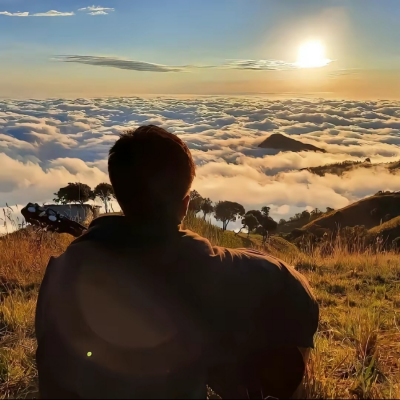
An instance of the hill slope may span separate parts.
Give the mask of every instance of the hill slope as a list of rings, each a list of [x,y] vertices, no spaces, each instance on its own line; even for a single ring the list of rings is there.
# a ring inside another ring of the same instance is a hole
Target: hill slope
[[[380,225],[370,229],[368,233],[374,236],[380,236],[386,241],[390,243],[391,242],[395,239],[399,237],[400,237],[400,216],[397,217],[392,219]]]
[[[341,227],[363,225],[368,229],[375,227],[380,224],[382,220],[395,218],[400,215],[400,193],[385,193],[372,196],[354,203],[346,207],[323,216],[309,223],[301,228],[302,230],[311,231],[318,228],[324,228],[334,230],[339,226]]]
[[[286,234],[290,233],[295,229],[299,229],[303,227],[305,225],[309,223],[309,219],[307,218],[302,218],[297,220],[289,221],[285,222],[287,223],[282,224],[278,224],[277,233],[281,233]]]
[[[315,146],[301,142],[281,134],[272,134],[261,143],[258,147],[263,148],[276,149],[284,151],[300,152],[303,151],[316,151],[320,152],[325,153],[326,151]]]
[[[264,247],[262,244],[262,238],[260,235],[252,234],[248,237],[245,233],[236,234],[232,231],[223,231],[221,228],[194,216],[190,214],[188,214],[183,223],[182,228],[191,230],[208,239],[213,245],[232,248],[253,248],[265,250],[272,254],[280,254],[281,252],[292,253],[297,253],[298,249],[293,244],[278,236],[271,236],[270,240]]]

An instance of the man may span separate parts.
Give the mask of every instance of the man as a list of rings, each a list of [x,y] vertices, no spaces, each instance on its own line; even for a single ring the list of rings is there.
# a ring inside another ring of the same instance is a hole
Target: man
[[[63,255],[50,261],[40,292],[36,320],[36,331],[38,342],[37,360],[41,398],[206,398],[206,384],[224,398],[291,397],[300,385],[304,374],[308,350],[313,347],[313,339],[318,323],[318,307],[304,278],[292,268],[277,259],[253,250],[234,250],[212,246],[209,241],[189,231],[182,231],[178,228],[188,209],[190,188],[195,175],[195,165],[187,146],[176,136],[156,126],[143,126],[120,137],[109,152],[109,176],[124,216],[104,216],[95,220],[86,234],[72,243]]]

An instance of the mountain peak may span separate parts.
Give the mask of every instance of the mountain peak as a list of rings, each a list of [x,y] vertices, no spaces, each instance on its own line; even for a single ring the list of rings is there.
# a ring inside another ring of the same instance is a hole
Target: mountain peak
[[[284,151],[300,152],[303,151],[313,151],[325,153],[325,150],[312,145],[304,143],[300,141],[293,139],[282,134],[276,133],[278,134],[273,134],[266,138],[258,147],[263,148],[278,149]]]

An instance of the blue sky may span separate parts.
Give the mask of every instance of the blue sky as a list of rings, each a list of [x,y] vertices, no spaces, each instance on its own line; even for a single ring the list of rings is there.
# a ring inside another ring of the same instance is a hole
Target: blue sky
[[[64,0],[0,0],[0,84],[3,88],[1,96],[19,96],[118,95],[152,93],[254,93],[325,92],[347,95],[350,87],[356,96],[394,96],[399,84],[400,54],[400,24],[400,2],[396,0],[375,1],[371,0],[328,0],[322,1],[298,0],[104,0],[89,11],[90,1]],[[327,58],[334,61],[317,71],[287,71],[287,65],[271,70],[268,62],[266,70],[255,71],[240,67],[219,68],[237,60],[243,61],[252,60],[259,69],[261,60],[278,60],[285,63],[295,63],[299,45],[316,40],[324,44]],[[154,71],[116,68],[109,64],[120,58],[138,62],[171,66],[220,67],[162,73]],[[107,67],[94,65],[92,60],[53,59],[61,55],[68,55],[106,58]],[[51,10],[66,14],[63,16],[41,16]],[[42,15],[38,16],[11,16],[18,12]]]

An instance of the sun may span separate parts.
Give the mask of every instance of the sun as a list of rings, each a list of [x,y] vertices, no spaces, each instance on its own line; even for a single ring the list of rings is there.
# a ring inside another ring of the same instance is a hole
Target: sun
[[[325,57],[325,46],[319,41],[311,41],[305,43],[299,47],[298,54],[298,58],[296,64],[299,68],[316,68],[323,67],[329,64],[332,61]]]

